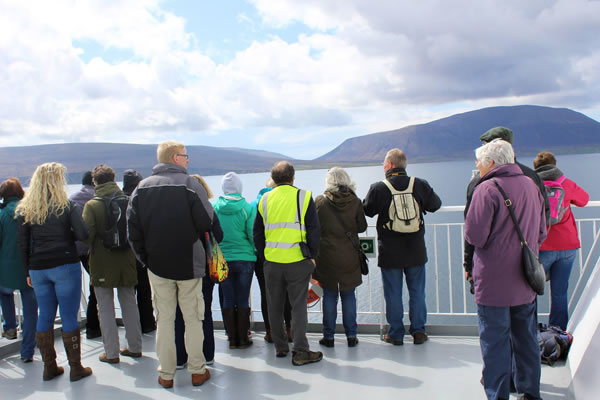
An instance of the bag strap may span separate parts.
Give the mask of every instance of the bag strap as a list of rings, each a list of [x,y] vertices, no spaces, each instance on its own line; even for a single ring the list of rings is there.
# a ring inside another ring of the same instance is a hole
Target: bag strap
[[[344,230],[346,235],[352,244],[355,249],[360,253],[362,253],[362,249],[355,241],[352,234],[346,227],[342,219],[339,215],[332,202],[326,197],[328,196],[323,196],[326,200],[326,202],[330,208],[340,224]]]
[[[504,203],[507,207],[514,223],[522,246],[527,246],[527,243],[524,237],[519,224],[513,210],[512,203],[508,197],[505,192],[496,180],[492,179],[495,184],[502,195],[504,199]]]

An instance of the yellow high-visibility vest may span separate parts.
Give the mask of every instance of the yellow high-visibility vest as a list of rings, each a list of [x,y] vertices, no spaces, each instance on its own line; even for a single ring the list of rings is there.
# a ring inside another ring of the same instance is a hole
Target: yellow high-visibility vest
[[[300,261],[305,258],[302,254],[299,243],[306,242],[306,236],[305,217],[311,197],[311,192],[299,189],[289,185],[281,185],[263,195],[258,205],[258,210],[262,217],[265,229],[265,248],[264,255],[266,260],[279,263],[290,263]],[[297,204],[301,205],[300,222],[298,219]]]

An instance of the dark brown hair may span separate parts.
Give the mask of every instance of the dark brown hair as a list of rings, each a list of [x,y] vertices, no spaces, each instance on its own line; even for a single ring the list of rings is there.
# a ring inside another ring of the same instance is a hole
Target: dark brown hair
[[[0,186],[0,197],[6,200],[7,198],[12,197],[16,197],[20,199],[24,198],[24,191],[21,182],[16,177],[12,177],[5,180]]]
[[[92,178],[96,185],[102,184],[107,182],[114,181],[115,177],[115,171],[110,167],[101,163],[100,165],[96,166],[92,172]]]
[[[533,162],[534,169],[536,169],[541,166],[548,165],[556,165],[556,159],[553,153],[549,152],[539,152]]]

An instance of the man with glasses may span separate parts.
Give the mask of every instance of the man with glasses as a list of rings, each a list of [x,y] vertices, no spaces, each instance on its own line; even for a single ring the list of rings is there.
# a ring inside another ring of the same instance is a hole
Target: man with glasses
[[[157,313],[156,351],[160,362],[158,382],[165,388],[172,388],[176,367],[176,353],[174,333],[176,306],[180,306],[186,326],[186,349],[188,353],[188,369],[192,374],[192,384],[197,387],[210,378],[203,352],[203,338],[202,321],[204,317],[204,304],[202,296],[202,278],[205,274],[206,256],[202,240],[204,233],[211,230],[213,210],[208,200],[206,191],[196,179],[188,175],[187,168],[189,157],[183,144],[173,141],[160,143],[157,150],[158,164],[153,167],[152,176],[142,180],[132,194],[127,212],[129,239],[139,260],[148,267],[154,302]]]

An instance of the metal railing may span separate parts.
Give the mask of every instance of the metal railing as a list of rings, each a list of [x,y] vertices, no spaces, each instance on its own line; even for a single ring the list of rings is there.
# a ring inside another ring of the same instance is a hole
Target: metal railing
[[[461,325],[476,326],[476,306],[469,291],[469,286],[464,279],[463,264],[464,236],[464,223],[460,222],[427,223],[425,237],[428,254],[428,262],[426,266],[426,297],[428,312],[428,324],[456,326]],[[574,309],[592,271],[600,257],[599,230],[600,218],[577,218],[576,222],[581,244],[569,282],[569,311]],[[357,289],[358,324],[376,324],[382,326],[385,322],[385,312],[380,269],[376,265],[376,258],[370,258],[370,274],[363,278],[363,283]],[[258,286],[254,280],[252,288],[251,301],[253,320],[262,321],[260,310],[260,297]],[[550,301],[549,290],[547,286],[546,295],[538,297],[538,311],[542,319],[548,315]],[[88,293],[88,274],[83,274],[80,318],[85,317]],[[309,322],[321,323],[322,311],[320,305],[309,309]],[[437,212],[450,215],[463,212],[465,206],[445,206]],[[22,321],[22,305],[17,291],[15,302],[17,309],[18,321]],[[377,237],[377,233],[374,225],[370,225],[363,236]],[[216,321],[220,316],[218,302],[213,301]],[[588,202],[587,209],[600,207],[600,201]],[[408,305],[406,287],[403,291],[404,304]],[[405,306],[406,314],[409,307]]]

